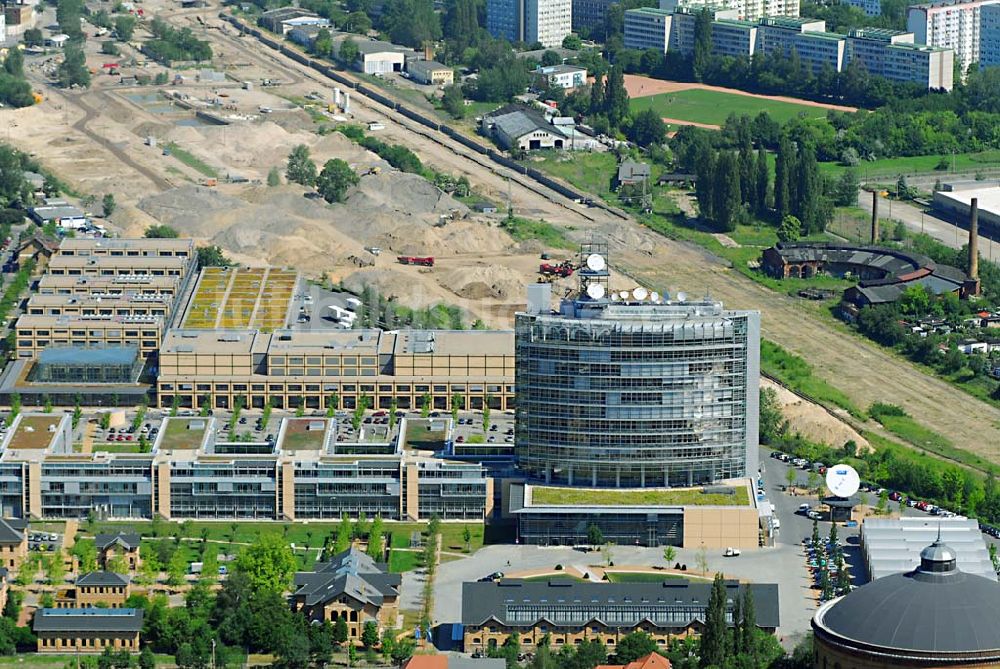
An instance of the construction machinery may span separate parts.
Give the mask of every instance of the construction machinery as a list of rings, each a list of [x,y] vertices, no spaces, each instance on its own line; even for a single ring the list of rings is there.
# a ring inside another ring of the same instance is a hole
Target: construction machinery
[[[571,261],[566,260],[560,263],[546,263],[544,262],[539,265],[539,273],[545,276],[555,276],[563,278],[571,276],[575,269]]]
[[[402,264],[407,265],[416,265],[420,266],[433,267],[435,261],[434,257],[397,256],[397,261]]]

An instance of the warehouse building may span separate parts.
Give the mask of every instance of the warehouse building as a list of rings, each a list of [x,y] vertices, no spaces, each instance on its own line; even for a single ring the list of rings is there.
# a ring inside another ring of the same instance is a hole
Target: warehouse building
[[[517,632],[522,649],[530,651],[548,637],[553,648],[572,647],[586,640],[596,640],[605,645],[610,655],[624,636],[637,631],[646,632],[664,652],[671,640],[699,634],[703,631],[712,583],[677,579],[665,580],[661,583],[606,583],[574,582],[565,580],[533,581],[504,579],[494,582],[463,582],[462,601],[462,617],[465,652],[480,652],[500,646],[513,634]],[[774,584],[742,584],[737,581],[726,581],[727,603],[727,623],[732,624],[734,602],[749,588],[752,592],[758,628],[772,634],[779,625],[778,586]]]
[[[415,81],[422,84],[447,86],[454,82],[454,71],[452,68],[432,60],[412,60],[407,63],[407,71]]]
[[[965,573],[973,574],[996,582],[998,578],[977,521],[963,518],[949,518],[929,519],[921,517],[906,517],[895,519],[869,518],[862,524],[861,533],[862,554],[871,580],[882,578],[888,575],[909,572],[919,566],[921,551],[937,538],[945,542],[955,553],[958,568]]]
[[[982,181],[944,183],[942,189],[933,192],[933,208],[952,220],[966,222],[969,218],[972,198],[976,198],[978,206],[978,222],[980,233],[995,236],[1000,235],[1000,186],[984,186]]]

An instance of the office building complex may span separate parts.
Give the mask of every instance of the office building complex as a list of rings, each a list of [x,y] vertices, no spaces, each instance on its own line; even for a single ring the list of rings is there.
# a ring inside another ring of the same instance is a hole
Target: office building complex
[[[168,417],[147,451],[78,453],[71,442],[70,415],[18,414],[0,445],[0,514],[14,518],[80,519],[93,512],[106,519],[212,519],[302,520],[381,515],[384,520],[426,519],[435,514],[444,519],[482,520],[493,510],[492,482],[481,465],[437,459],[405,447],[405,423],[401,425],[399,438],[392,442],[347,443],[336,440],[336,420],[323,418],[284,418],[273,441],[230,442],[219,439],[214,417]]]
[[[985,7],[998,4],[1000,0],[975,0],[964,2],[953,0],[943,0],[909,7],[907,17],[907,30],[915,34],[915,41],[921,44],[952,49],[958,62],[964,73],[972,63],[980,62],[982,11]]]
[[[846,35],[826,32],[825,21],[784,17],[767,17],[755,22],[737,19],[738,11],[733,9],[709,9],[712,13],[712,53],[718,56],[749,58],[759,52],[788,58],[794,51],[815,74],[827,67],[838,73],[853,62],[872,74],[894,81],[915,83],[930,89],[952,90],[954,53],[950,49],[916,44],[912,33],[871,28],[857,29]],[[693,54],[695,25],[698,10],[681,7],[672,11],[648,8],[626,10],[624,18],[624,43],[627,48],[677,51],[689,57]]]
[[[765,17],[779,17],[784,16],[795,17],[799,16],[800,6],[799,0],[660,0],[660,8],[671,12],[686,8],[696,12],[705,9],[716,11],[723,10],[734,10],[736,14],[735,18],[743,20],[757,21]]]
[[[1000,3],[982,5],[980,12],[980,47],[979,62],[982,67],[995,67],[1000,66]]]
[[[725,311],[720,303],[708,300],[692,302],[665,300],[642,289],[610,299],[604,254],[584,252],[590,263],[580,270],[583,295],[563,300],[557,313],[550,312],[545,298],[529,298],[529,311],[516,315],[516,445],[520,468],[530,477],[550,483],[596,487],[656,487],[685,486],[751,475],[757,471],[760,313]]]
[[[560,47],[563,40],[572,30],[572,0],[487,0],[487,29],[494,37],[506,39],[511,42],[522,42],[530,44],[540,43],[544,48]]]

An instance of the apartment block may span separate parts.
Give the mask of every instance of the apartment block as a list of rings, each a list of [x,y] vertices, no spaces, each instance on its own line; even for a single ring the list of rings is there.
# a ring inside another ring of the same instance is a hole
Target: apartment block
[[[573,0],[487,0],[487,29],[494,37],[506,39],[511,42],[540,43],[545,48],[553,48],[560,47],[564,38],[572,31],[572,22]]]
[[[323,418],[285,418],[279,426],[276,439],[264,442],[229,442],[218,440],[214,417],[168,417],[148,453],[76,453],[67,435],[69,416],[19,415],[0,444],[0,503],[3,515],[16,518],[82,519],[92,512],[105,519],[301,520],[381,515],[386,520],[420,520],[436,514],[443,519],[479,521],[493,513],[493,485],[481,465],[434,458],[406,448],[401,435],[395,442],[337,442],[335,420]],[[103,565],[119,554],[125,556],[131,569],[138,565],[138,538],[132,533],[97,537]],[[11,529],[9,557],[4,562],[15,569],[26,550],[22,531]],[[435,419],[443,431],[448,419]],[[0,531],[0,549],[6,536]],[[404,421],[399,435],[407,434]]]
[[[951,49],[915,44],[913,33],[881,29],[865,28],[852,30],[847,37],[847,51],[845,65],[854,62],[871,73],[895,81],[916,83],[931,89],[951,90],[953,86],[954,62],[954,53]]]
[[[999,4],[1000,0],[974,0],[967,2],[947,0],[910,6],[908,10],[907,19],[907,30],[915,34],[915,43],[952,49],[958,62],[964,73],[972,63],[980,62],[982,10],[986,7]]]
[[[712,24],[712,53],[717,56],[734,57],[752,57],[756,49],[758,25],[751,21],[728,19],[716,19]]]
[[[864,11],[866,15],[875,17],[881,15],[881,0],[846,0],[846,4],[856,7]]]
[[[766,17],[799,17],[800,5],[799,0],[660,0],[660,8],[672,12],[678,9],[689,9],[696,12],[702,9],[718,10],[734,10],[736,14],[735,18],[740,20],[757,21]]]
[[[331,400],[337,400],[338,408],[353,409],[363,395],[371,399],[372,408],[389,409],[394,399],[401,410],[421,406],[424,397],[429,395],[434,409],[449,410],[454,395],[462,396],[465,409],[480,409],[487,401],[493,409],[513,409],[513,332],[505,331],[420,331],[338,330],[315,331],[279,330],[269,333],[253,330],[199,330],[173,329],[168,332],[160,350],[160,373],[158,379],[158,400],[161,407],[171,407],[176,396],[181,407],[197,407],[205,396],[210,397],[215,408],[230,408],[241,397],[246,407],[262,408],[269,403],[276,408],[293,408],[303,405],[308,409],[326,408]]]
[[[995,67],[1000,66],[1000,3],[986,4],[981,8],[980,37],[980,49],[979,62],[982,67]]]
[[[625,48],[641,50],[650,49],[666,52],[670,47],[670,40],[673,12],[668,10],[644,7],[635,9],[629,9],[624,12],[624,44]]]
[[[817,74],[826,66],[837,72],[843,69],[846,46],[846,36],[826,31],[825,21],[812,19],[798,19],[786,17],[768,17],[760,20],[758,31],[757,50],[770,55],[776,54],[787,59],[793,52],[797,53],[803,64]]]

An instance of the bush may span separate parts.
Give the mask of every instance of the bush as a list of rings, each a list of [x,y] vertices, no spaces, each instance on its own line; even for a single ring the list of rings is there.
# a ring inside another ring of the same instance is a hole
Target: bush
[[[903,417],[908,415],[903,408],[892,404],[880,402],[876,402],[871,405],[868,414],[875,419],[885,416],[892,416]]]
[[[560,571],[563,570],[563,566],[560,564],[556,564],[554,568],[556,571]]]

